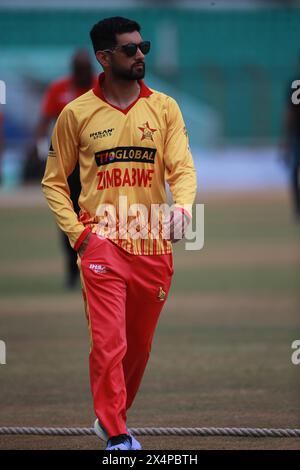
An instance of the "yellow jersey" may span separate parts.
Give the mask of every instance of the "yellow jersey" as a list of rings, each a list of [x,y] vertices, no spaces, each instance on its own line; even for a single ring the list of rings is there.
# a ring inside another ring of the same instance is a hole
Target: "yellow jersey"
[[[189,147],[188,138],[181,112],[175,100],[163,93],[148,88],[142,80],[139,81],[140,89],[139,97],[127,109],[121,109],[107,102],[103,94],[101,86],[105,76],[102,72],[95,88],[82,95],[65,106],[57,120],[52,135],[42,187],[44,194],[60,228],[66,233],[73,248],[78,250],[82,242],[91,231],[107,236],[115,243],[132,254],[142,255],[166,254],[172,252],[172,244],[160,234],[154,236],[151,230],[147,228],[147,236],[141,231],[140,236],[130,236],[130,230],[120,233],[120,202],[126,200],[126,209],[131,215],[130,207],[139,208],[140,204],[149,211],[148,216],[144,214],[149,223],[152,204],[160,205],[167,202],[166,181],[169,186],[175,206],[190,214],[196,193],[196,173]],[[78,217],[73,209],[67,178],[72,172],[78,160],[82,190],[79,199],[80,212]],[[107,222],[108,212],[99,211],[99,207],[106,208],[111,206],[115,208],[115,224],[118,229],[107,231],[107,224],[98,222],[104,218]]]

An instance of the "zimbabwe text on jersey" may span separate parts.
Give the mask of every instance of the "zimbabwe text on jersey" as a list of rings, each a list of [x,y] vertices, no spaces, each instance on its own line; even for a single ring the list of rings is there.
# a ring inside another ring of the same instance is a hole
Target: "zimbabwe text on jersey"
[[[151,183],[154,170],[152,169],[118,168],[113,168],[112,170],[100,171],[96,174],[99,178],[97,189],[100,190],[106,189],[111,187],[132,186],[147,187],[151,187]]]

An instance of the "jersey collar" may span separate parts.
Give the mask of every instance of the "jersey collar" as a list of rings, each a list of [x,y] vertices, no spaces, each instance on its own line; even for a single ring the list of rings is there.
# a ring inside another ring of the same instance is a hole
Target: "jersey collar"
[[[114,108],[120,111],[125,114],[127,114],[130,109],[135,105],[140,98],[148,97],[153,93],[145,84],[143,80],[138,80],[138,82],[140,86],[140,93],[137,99],[130,104],[127,108],[123,109],[120,108],[108,102],[105,97],[103,93],[102,86],[101,86],[103,82],[105,77],[105,73],[103,71],[99,76],[95,86],[94,85],[93,91],[96,96]]]

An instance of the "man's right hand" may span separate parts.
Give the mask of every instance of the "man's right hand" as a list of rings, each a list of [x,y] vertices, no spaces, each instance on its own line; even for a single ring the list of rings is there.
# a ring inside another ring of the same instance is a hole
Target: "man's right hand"
[[[79,250],[78,251],[79,256],[82,257],[88,245],[90,239],[92,235],[92,233],[89,233],[80,246]]]

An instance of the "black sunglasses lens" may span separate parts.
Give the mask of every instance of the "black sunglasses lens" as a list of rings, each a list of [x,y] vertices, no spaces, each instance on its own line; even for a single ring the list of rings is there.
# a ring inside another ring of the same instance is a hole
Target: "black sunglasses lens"
[[[132,57],[136,54],[138,46],[135,44],[128,44],[124,46],[123,45],[123,49],[125,53],[128,57]]]
[[[147,54],[149,53],[150,49],[150,41],[146,41],[142,42],[139,46],[139,47],[142,53],[146,55]]]

